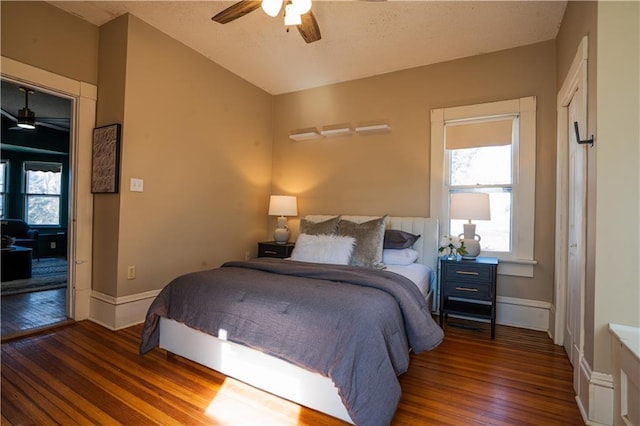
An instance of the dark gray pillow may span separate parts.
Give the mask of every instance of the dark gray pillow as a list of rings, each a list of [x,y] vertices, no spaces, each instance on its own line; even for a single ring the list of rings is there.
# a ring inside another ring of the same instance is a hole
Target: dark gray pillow
[[[316,235],[336,235],[338,231],[338,224],[340,220],[340,215],[330,219],[322,222],[314,222],[303,218],[300,223],[300,227],[299,234]]]
[[[420,236],[421,235],[415,235],[404,231],[398,230],[389,229],[385,230],[383,248],[386,249],[400,249],[411,248]]]
[[[359,224],[346,220],[340,220],[338,224],[338,234],[355,238],[355,245],[351,259],[350,264],[356,266],[362,266],[380,268],[384,267],[382,260],[384,233],[387,215],[380,218]]]

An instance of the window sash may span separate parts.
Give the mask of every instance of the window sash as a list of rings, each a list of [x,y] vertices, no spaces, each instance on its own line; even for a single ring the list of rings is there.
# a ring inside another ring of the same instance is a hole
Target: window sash
[[[60,211],[61,197],[57,195],[34,195],[30,194],[25,196],[25,211],[26,221],[29,225],[42,226],[60,226]],[[47,203],[47,206],[38,205],[40,201],[45,201],[47,200],[54,201],[54,203]],[[39,214],[40,219],[39,219],[31,214]]]

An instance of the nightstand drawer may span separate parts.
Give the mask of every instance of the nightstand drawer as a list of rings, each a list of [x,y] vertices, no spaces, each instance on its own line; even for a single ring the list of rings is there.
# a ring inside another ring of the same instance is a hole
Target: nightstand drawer
[[[485,282],[489,283],[493,280],[492,273],[492,269],[485,266],[461,262],[459,264],[451,265],[447,265],[445,275],[445,280],[461,281]]]
[[[292,250],[293,252],[294,244],[292,243],[279,244],[274,242],[262,242],[258,244],[258,257],[266,257],[285,258],[290,257]]]
[[[467,282],[462,282],[453,280],[448,282],[443,290],[445,292],[445,296],[449,296],[470,299],[491,300],[491,286],[489,283]]]

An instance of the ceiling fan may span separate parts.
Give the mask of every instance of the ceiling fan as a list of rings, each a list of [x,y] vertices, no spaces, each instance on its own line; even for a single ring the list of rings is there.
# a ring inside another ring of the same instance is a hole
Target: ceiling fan
[[[34,111],[29,108],[29,96],[36,93],[34,89],[22,86],[14,86],[21,92],[25,94],[24,105],[21,109],[18,105],[11,107],[13,97],[9,95],[5,97],[5,89],[3,80],[3,106],[0,110],[0,115],[12,121],[15,125],[6,128],[9,130],[34,130],[38,126],[44,126],[56,130],[69,132],[70,117],[63,117],[59,118],[38,116],[36,121],[36,115]],[[5,109],[5,101],[9,102],[8,109]],[[8,111],[18,111],[16,114]]]
[[[242,0],[225,9],[212,17],[213,21],[223,24],[225,24],[239,18],[261,7],[269,16],[276,17],[284,8],[284,20],[287,27],[295,25],[306,43],[312,43],[321,39],[321,35],[319,27],[311,9],[311,0],[264,0],[260,1]]]

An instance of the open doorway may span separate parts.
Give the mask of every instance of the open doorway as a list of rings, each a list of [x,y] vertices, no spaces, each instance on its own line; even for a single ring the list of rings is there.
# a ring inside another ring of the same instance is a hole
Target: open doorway
[[[72,100],[25,84],[3,79],[1,91],[2,137],[0,148],[0,182],[1,190],[0,209],[2,217],[2,280],[1,284],[2,340],[8,339],[68,321],[67,295],[69,279],[68,232],[72,164],[70,160]]]

